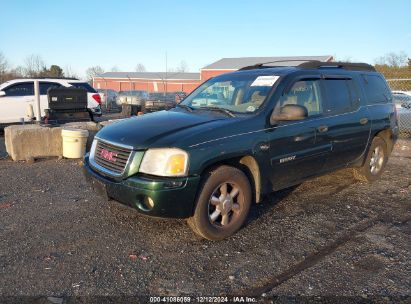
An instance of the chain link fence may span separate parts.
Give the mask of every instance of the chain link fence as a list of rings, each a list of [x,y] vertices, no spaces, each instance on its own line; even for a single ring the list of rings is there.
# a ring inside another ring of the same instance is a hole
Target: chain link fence
[[[400,78],[394,79],[386,79],[392,91],[397,110],[398,118],[398,122],[400,130],[400,137],[411,138],[411,78],[403,79],[405,78]]]

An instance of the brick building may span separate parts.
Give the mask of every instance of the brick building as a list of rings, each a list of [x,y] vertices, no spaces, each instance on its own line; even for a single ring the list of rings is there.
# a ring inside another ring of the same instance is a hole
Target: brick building
[[[217,61],[200,69],[200,73],[150,72],[107,72],[93,78],[93,86],[97,89],[113,89],[117,91],[138,90],[144,90],[150,92],[165,92],[183,91],[188,93],[194,90],[200,84],[210,78],[221,74],[235,71],[243,67],[261,63],[276,62],[275,66],[282,66],[297,65],[308,60],[332,61],[333,57],[329,55],[324,56],[266,57],[252,57],[230,58],[224,58]]]

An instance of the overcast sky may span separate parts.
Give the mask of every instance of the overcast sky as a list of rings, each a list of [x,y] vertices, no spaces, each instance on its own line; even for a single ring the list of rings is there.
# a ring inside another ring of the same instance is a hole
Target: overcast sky
[[[298,0],[278,1],[270,0],[228,1],[220,0],[144,1],[44,0],[29,1],[25,0],[0,0],[0,49],[12,65],[16,66],[23,63],[25,57],[31,54],[39,54],[48,65],[57,64],[63,67],[69,66],[81,77],[89,66],[99,65],[109,71],[114,65],[122,71],[133,71],[137,63],[143,63],[149,71],[163,71],[165,67],[165,55],[167,51],[168,67],[178,66],[181,60],[185,60],[191,72],[196,72],[202,67],[223,57],[310,55],[334,55],[338,58],[374,63],[376,58],[390,52],[404,52],[411,56],[411,0],[350,0],[316,1]]]

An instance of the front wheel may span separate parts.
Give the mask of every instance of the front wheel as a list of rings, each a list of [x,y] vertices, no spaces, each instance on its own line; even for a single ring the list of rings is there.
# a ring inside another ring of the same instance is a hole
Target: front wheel
[[[194,215],[188,219],[188,223],[192,230],[200,236],[210,240],[221,240],[230,236],[239,230],[246,220],[250,208],[252,196],[250,183],[246,175],[240,170],[234,167],[228,166],[221,166],[208,173],[208,177],[204,181],[197,199]]]
[[[384,140],[376,135],[372,142],[366,158],[363,166],[359,168],[354,168],[354,177],[362,181],[368,182],[372,182],[379,178],[381,175],[388,160],[387,146]]]

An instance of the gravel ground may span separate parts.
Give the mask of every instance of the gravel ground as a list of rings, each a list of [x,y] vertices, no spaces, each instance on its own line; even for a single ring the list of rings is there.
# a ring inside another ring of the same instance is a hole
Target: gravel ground
[[[232,238],[219,242],[211,242],[196,238],[183,220],[165,220],[148,218],[113,201],[106,202],[96,196],[83,177],[79,161],[50,159],[37,161],[33,164],[0,159],[0,296],[34,296],[46,303],[66,300],[69,296],[197,295],[208,296],[231,295],[263,296],[261,300],[274,298],[279,300],[297,296],[307,300],[319,300],[320,295],[330,302],[349,301],[409,302],[411,294],[411,220],[411,140],[398,141],[382,179],[371,185],[355,181],[350,170],[344,170],[306,182],[297,187],[273,194],[262,203],[253,207],[247,225]],[[3,138],[0,137],[0,156],[4,154]],[[47,300],[42,296],[55,296]]]

